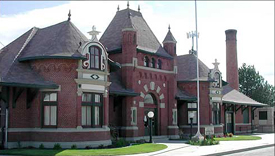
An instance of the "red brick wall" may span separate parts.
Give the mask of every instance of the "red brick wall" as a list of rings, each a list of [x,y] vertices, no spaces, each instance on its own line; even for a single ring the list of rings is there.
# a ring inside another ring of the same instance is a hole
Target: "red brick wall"
[[[77,72],[76,70],[78,66],[78,60],[47,59],[49,60],[39,60],[32,62],[32,68],[37,71],[40,75],[44,77],[45,80],[52,81],[59,85],[61,85],[61,91],[58,92],[58,127],[61,128],[75,128],[77,125],[77,119],[76,117],[80,110],[78,109],[77,108],[77,85],[75,81],[77,77]]]
[[[209,82],[200,82],[200,124],[205,125],[210,125],[208,124],[212,123],[212,113],[211,115],[212,109],[210,104],[209,93]],[[197,96],[197,87],[196,82],[188,82],[184,83],[179,83],[178,86],[182,89],[194,96]]]

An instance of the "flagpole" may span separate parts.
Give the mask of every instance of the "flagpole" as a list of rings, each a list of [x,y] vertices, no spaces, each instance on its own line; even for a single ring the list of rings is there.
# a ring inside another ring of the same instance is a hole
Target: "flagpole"
[[[196,140],[198,141],[203,139],[203,137],[200,132],[200,101],[199,86],[199,70],[198,49],[198,37],[197,22],[197,5],[196,0],[195,1],[195,19],[196,35],[196,50],[197,66],[197,110],[198,114],[197,123],[197,131],[196,135],[191,139]]]

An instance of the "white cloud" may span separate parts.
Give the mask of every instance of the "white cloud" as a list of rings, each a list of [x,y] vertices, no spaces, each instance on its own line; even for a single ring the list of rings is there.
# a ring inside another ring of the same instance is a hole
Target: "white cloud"
[[[226,79],[225,64],[226,66],[225,51],[225,29],[237,29],[238,57],[238,65],[241,66],[243,62],[252,65],[259,71],[270,84],[274,84],[274,2],[206,2],[198,1],[198,31],[200,32],[199,45],[199,57],[209,68],[213,67],[212,63],[216,57],[220,63],[220,69],[223,73],[223,78]],[[126,8],[126,1],[71,1],[67,4],[61,5],[54,7],[42,9],[38,9],[14,15],[0,15],[0,42],[6,45],[34,26],[41,28],[45,27],[67,20],[67,15],[70,8],[71,10],[71,21],[88,37],[87,32],[91,30],[92,25],[96,25],[97,29],[103,33],[112,19],[115,15],[119,4],[121,10]],[[171,24],[171,30],[178,43],[177,45],[178,55],[187,54],[191,46],[191,40],[186,38],[186,32],[195,30],[194,7],[194,2],[168,2],[156,1],[158,2],[130,1],[130,8],[136,10],[140,6],[143,16],[161,43],[167,32],[168,24]]]

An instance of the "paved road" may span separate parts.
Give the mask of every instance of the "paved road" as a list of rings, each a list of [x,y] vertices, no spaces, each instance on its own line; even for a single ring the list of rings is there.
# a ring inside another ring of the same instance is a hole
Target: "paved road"
[[[227,156],[273,156],[275,155],[274,151],[274,147],[266,147],[268,148],[263,148],[254,150],[248,151],[237,153],[226,155]]]

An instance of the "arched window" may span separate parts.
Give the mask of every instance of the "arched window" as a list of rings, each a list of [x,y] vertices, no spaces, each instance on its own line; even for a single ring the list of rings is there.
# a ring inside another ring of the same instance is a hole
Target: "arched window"
[[[155,68],[155,60],[156,59],[152,58],[151,65],[152,68]]]
[[[154,100],[151,94],[147,94],[144,98],[144,103],[147,104],[155,104],[154,101]]]
[[[95,46],[91,46],[90,48],[89,46],[90,60],[90,69],[100,69],[100,65],[101,59],[100,61],[101,52],[99,48]]]
[[[157,67],[159,69],[163,68],[162,67],[162,61],[159,59],[158,58]]]
[[[149,67],[149,58],[146,56],[145,55],[144,62],[144,66]]]

